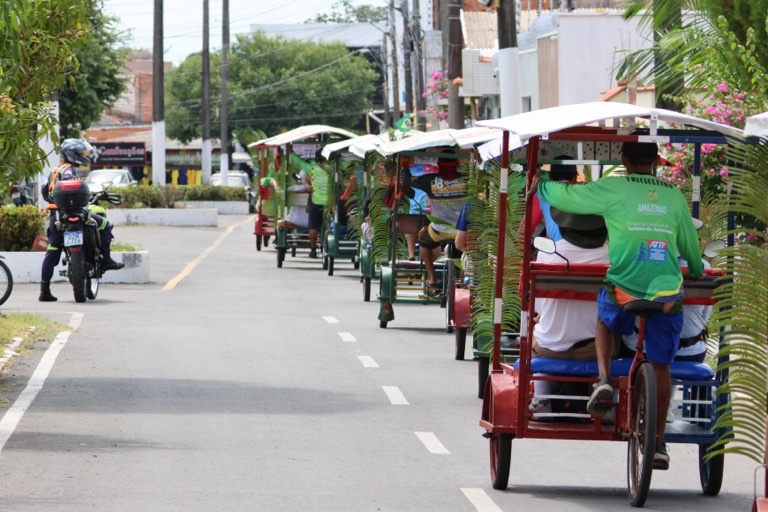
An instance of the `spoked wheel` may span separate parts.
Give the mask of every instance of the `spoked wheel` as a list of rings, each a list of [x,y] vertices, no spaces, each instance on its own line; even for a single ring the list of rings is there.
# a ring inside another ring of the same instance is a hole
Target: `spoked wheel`
[[[257,251],[261,251],[262,245],[262,236],[260,235],[256,235],[256,247]]]
[[[465,350],[466,344],[467,328],[456,327],[455,330],[455,360],[464,360]]]
[[[507,489],[511,462],[511,456],[512,434],[506,434],[491,434],[490,444],[491,475],[493,488],[499,490]]]
[[[369,302],[370,301],[371,291],[371,278],[369,277],[364,277],[363,280],[363,298],[365,302]]]
[[[655,374],[650,362],[643,362],[635,375],[632,396],[632,416],[630,424],[630,436],[628,444],[628,462],[627,466],[628,484],[631,505],[635,507],[642,507],[646,501],[651,481],[653,466],[653,461],[656,445],[656,422],[657,414]]]
[[[88,277],[86,280],[86,295],[88,299],[93,300],[97,298],[100,283],[100,279],[97,277]]]
[[[699,469],[701,486],[704,494],[710,496],[716,496],[720,491],[724,473],[724,454],[716,455],[706,460],[704,460],[710,445],[699,445]]]
[[[0,305],[6,302],[10,296],[13,288],[13,280],[11,272],[8,266],[0,259]]]

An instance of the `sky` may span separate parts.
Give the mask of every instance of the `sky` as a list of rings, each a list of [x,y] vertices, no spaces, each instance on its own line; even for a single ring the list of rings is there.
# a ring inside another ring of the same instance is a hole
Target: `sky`
[[[251,24],[271,24],[301,23],[320,14],[333,12],[338,0],[229,0],[230,42],[234,42],[236,34],[248,33]],[[203,0],[164,0],[164,40],[165,60],[178,66],[188,55],[202,51],[202,38]],[[126,46],[153,50],[154,0],[104,0],[104,13],[120,19],[117,25],[118,31],[130,31],[131,35]],[[222,0],[209,0],[210,49],[214,50],[222,47]],[[351,0],[352,6],[366,5],[383,6],[387,4],[387,0]]]

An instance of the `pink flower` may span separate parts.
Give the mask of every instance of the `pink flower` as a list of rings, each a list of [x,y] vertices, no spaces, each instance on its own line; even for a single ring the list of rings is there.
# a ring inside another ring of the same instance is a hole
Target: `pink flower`
[[[720,173],[719,173],[721,177],[726,178],[728,177],[728,172],[729,170],[727,166],[723,166],[720,171]]]
[[[729,90],[729,88],[727,84],[723,83],[717,85],[717,90],[720,92],[727,93]]]

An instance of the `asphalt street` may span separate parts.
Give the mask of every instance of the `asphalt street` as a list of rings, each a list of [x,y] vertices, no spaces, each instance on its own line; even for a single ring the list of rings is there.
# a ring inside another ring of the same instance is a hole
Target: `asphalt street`
[[[115,236],[150,252],[150,285],[102,285],[97,300],[77,305],[66,282],[53,284],[56,303],[37,302],[38,285],[18,284],[2,311],[35,312],[67,325],[53,344],[41,344],[18,356],[5,388],[11,399],[0,422],[0,505],[1,511],[391,511],[395,512],[596,511],[630,510],[626,488],[626,443],[514,440],[509,490],[497,491],[491,488],[488,444],[478,424],[482,403],[476,396],[476,362],[453,360],[453,336],[444,332],[445,312],[437,306],[394,304],[396,317],[386,329],[379,328],[377,301],[364,302],[357,272],[349,262],[338,262],[332,277],[302,251],[278,270],[273,247],[256,252],[251,216],[219,216],[219,228],[118,226]],[[751,509],[755,463],[743,457],[727,457],[723,490],[717,498],[701,495],[695,446],[671,445],[671,470],[654,473],[646,509],[707,512]]]

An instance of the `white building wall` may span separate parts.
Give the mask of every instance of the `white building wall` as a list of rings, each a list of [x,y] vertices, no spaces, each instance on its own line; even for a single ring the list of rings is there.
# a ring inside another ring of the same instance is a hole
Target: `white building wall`
[[[521,94],[523,102],[523,112],[528,111],[530,105],[530,110],[536,110],[539,108],[538,85],[538,69],[537,54],[535,50],[520,51],[520,72]]]
[[[563,13],[559,15],[559,100],[560,105],[572,104],[597,100],[603,92],[616,85],[616,70],[627,51],[634,51],[651,46],[651,37],[638,33],[638,17],[625,21],[618,14],[584,13]]]

